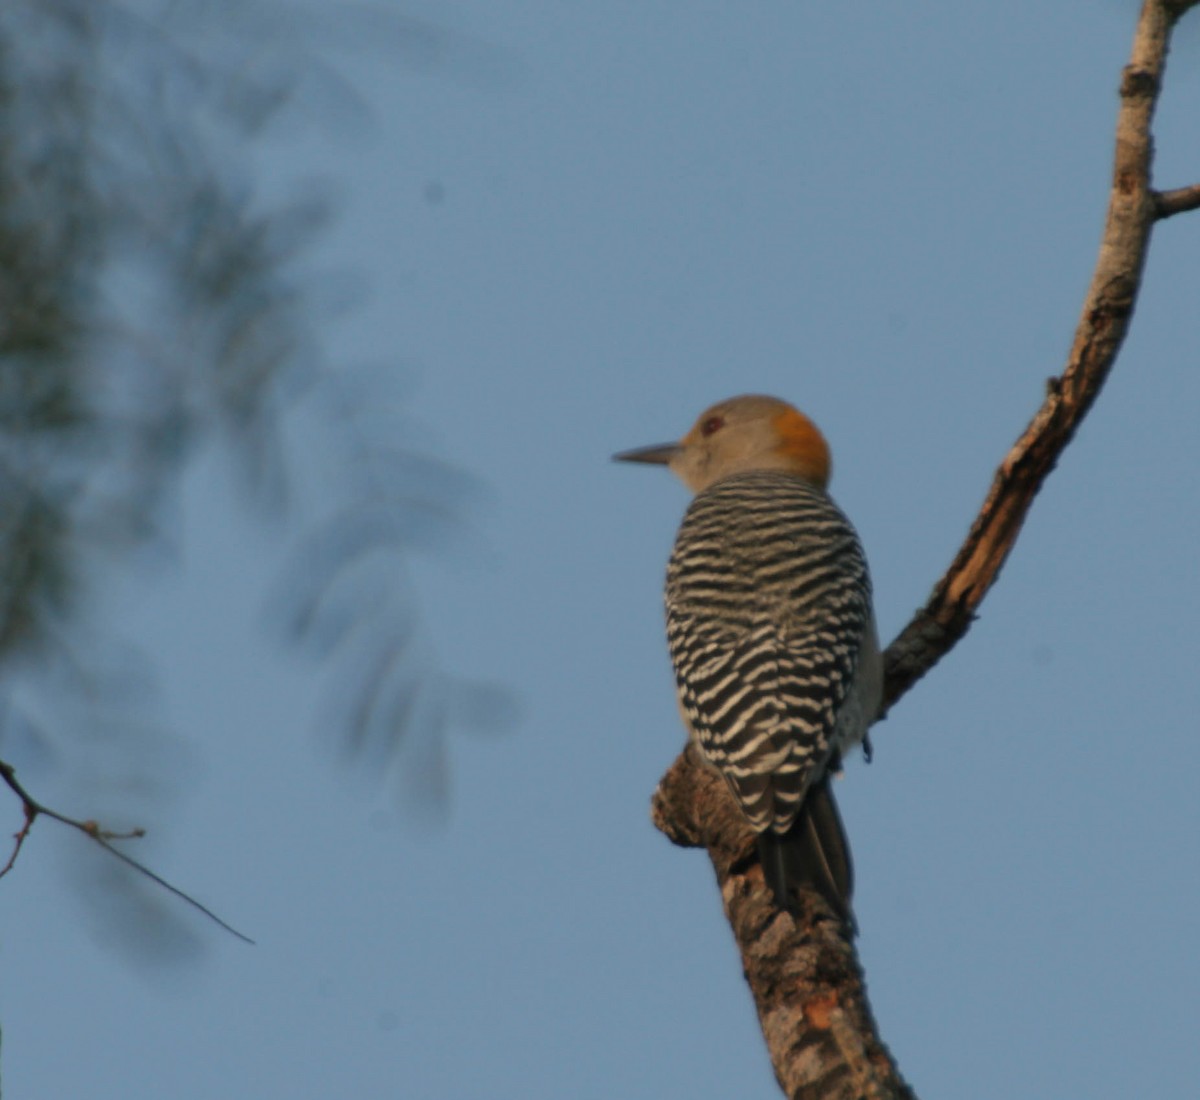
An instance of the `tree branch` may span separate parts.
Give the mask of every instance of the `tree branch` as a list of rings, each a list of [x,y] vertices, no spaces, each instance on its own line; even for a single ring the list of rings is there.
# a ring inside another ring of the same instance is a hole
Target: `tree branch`
[[[1152,151],[1151,122],[1161,86],[1170,34],[1176,20],[1200,0],[1144,0],[1129,62],[1122,74],[1111,193],[1099,255],[1063,374],[1048,380],[1045,400],[998,468],[989,491],[963,545],[921,609],[886,650],[885,710],[894,704],[964,636],[1015,543],[1032,502],[1100,392],[1129,328],[1154,221],[1200,205],[1200,187],[1157,193],[1150,186]],[[653,798],[653,823],[676,844],[708,849],[779,1084],[792,1100],[912,1099],[912,1095],[878,1035],[850,934],[817,894],[805,891],[803,914],[795,919],[775,907],[755,857],[753,837],[722,780],[703,764],[690,746],[669,768]]]
[[[0,879],[12,869],[35,820],[40,815],[44,815],[84,834],[113,856],[198,911],[227,932],[246,943],[253,945],[254,941],[229,924],[200,902],[112,844],[114,840],[136,839],[145,836],[145,831],[140,828],[121,833],[105,830],[94,820],[79,820],[60,813],[36,801],[17,780],[14,767],[0,759],[0,778],[21,800],[25,816],[24,825],[14,836],[14,845],[8,861],[0,870]]]
[[[1155,207],[1155,217],[1160,220],[1181,213],[1200,208],[1200,183],[1163,192],[1155,192],[1153,196]]]
[[[779,1084],[787,1096],[799,1100],[914,1100],[878,1035],[866,995],[864,976],[843,922],[819,894],[806,890],[801,896],[803,914],[796,920],[777,907],[762,877],[753,836],[724,781],[702,762],[690,744],[662,778],[652,801],[653,823],[675,843],[685,847],[706,847],[713,864],[727,916],[736,939]]]
[[[1123,71],[1109,206],[1097,263],[1063,374],[1048,381],[1045,401],[999,466],[987,496],[962,548],[924,606],[886,651],[885,707],[890,707],[964,636],[1014,544],[1033,500],[1101,390],[1127,333],[1160,200],[1150,188],[1152,149],[1151,122],[1160,90],[1170,32],[1177,17],[1194,4],[1146,0],[1139,19],[1130,61]]]

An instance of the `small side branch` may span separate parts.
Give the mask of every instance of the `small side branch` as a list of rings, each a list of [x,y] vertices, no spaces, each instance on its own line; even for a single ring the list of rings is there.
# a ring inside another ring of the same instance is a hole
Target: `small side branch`
[[[16,781],[14,772],[10,765],[0,762],[0,776],[22,801],[25,818],[23,826],[14,836],[14,845],[9,858],[0,871],[0,878],[4,877],[13,867],[40,809],[36,803],[26,794]]]
[[[1189,186],[1161,192],[1155,192],[1153,196],[1155,219],[1162,220],[1175,215],[1200,208],[1200,183]]]
[[[103,829],[96,821],[75,819],[55,811],[35,800],[17,779],[13,766],[0,760],[0,778],[21,800],[26,820],[22,827],[14,836],[14,845],[8,861],[0,871],[0,879],[12,869],[36,818],[42,814],[82,833],[116,858],[169,892],[235,937],[252,945],[254,941],[229,924],[201,903],[113,845],[113,841],[140,838],[146,834],[140,827],[123,833]]]

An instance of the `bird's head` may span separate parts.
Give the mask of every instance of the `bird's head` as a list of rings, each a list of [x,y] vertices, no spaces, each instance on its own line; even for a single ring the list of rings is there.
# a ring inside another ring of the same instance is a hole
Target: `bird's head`
[[[810,419],[789,404],[771,396],[745,395],[722,401],[703,412],[689,432],[679,442],[635,449],[614,455],[615,460],[667,465],[696,493],[732,474],[763,470],[776,470],[791,473],[823,489],[828,485],[831,466],[829,449],[822,435]]]

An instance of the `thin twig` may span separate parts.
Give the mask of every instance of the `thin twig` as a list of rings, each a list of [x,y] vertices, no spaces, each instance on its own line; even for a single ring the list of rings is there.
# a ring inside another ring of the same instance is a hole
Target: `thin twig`
[[[0,872],[1,878],[12,868],[35,819],[40,815],[53,819],[82,833],[116,858],[146,877],[204,915],[227,932],[246,943],[253,944],[253,940],[236,929],[204,905],[113,845],[110,841],[140,838],[146,834],[141,827],[121,833],[104,830],[93,820],[80,820],[65,815],[42,804],[32,797],[16,778],[15,770],[8,762],[0,761],[0,777],[21,800],[25,815],[25,822],[21,830],[14,835],[15,843],[9,859]]]
[[[22,798],[25,820],[23,826],[14,836],[14,845],[8,861],[0,871],[0,878],[4,877],[13,867],[24,843],[29,834],[38,812],[37,808],[24,798]],[[0,772],[7,783],[12,787],[15,783],[15,778],[12,774],[12,768],[5,764],[0,764]]]

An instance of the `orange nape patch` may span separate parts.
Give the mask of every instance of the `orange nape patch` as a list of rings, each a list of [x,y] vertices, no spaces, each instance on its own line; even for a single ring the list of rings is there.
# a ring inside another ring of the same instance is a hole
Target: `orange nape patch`
[[[796,470],[808,479],[823,488],[827,486],[831,470],[830,452],[825,439],[812,421],[794,408],[788,408],[773,418],[773,424],[780,438],[778,452],[794,463]]]

